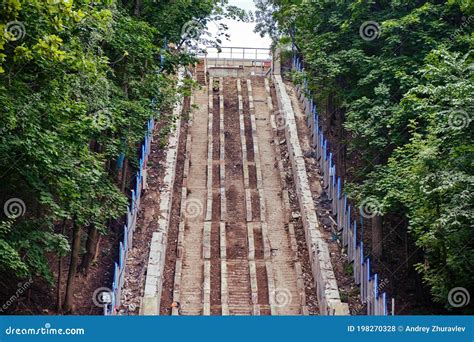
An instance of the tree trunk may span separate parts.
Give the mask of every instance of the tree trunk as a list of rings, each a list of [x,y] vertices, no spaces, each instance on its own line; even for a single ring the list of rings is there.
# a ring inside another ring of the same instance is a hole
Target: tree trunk
[[[336,172],[339,177],[341,177],[341,181],[344,182],[345,176],[345,151],[346,149],[344,145],[344,128],[343,126],[345,118],[345,114],[338,104],[335,93],[332,93],[328,95],[326,106],[325,124],[323,125],[323,129],[331,147],[331,152],[333,152],[333,158],[336,168]]]
[[[341,179],[343,183],[345,179],[345,143],[344,137],[345,129],[344,131],[345,114],[336,95],[332,98],[335,115],[335,141],[334,146],[338,149],[334,150],[335,156],[335,161],[337,174]],[[338,86],[342,89],[344,89],[344,81],[342,77],[338,77],[337,82]]]
[[[124,151],[125,155],[123,162],[122,170],[121,189],[122,193],[125,193],[126,183],[127,183],[128,171],[128,160],[126,156],[126,150]],[[124,76],[124,80],[123,87],[126,98],[128,98],[129,87],[128,86],[128,76],[126,72],[125,72]]]
[[[383,239],[382,222],[382,216],[377,214],[372,218],[372,253],[373,257],[377,260],[381,259],[383,251],[382,244]]]
[[[121,189],[122,193],[125,193],[126,185],[127,185],[128,171],[128,160],[125,156],[124,161],[122,175],[121,185]]]
[[[97,242],[95,248],[93,259],[93,262],[96,262],[98,257],[100,244],[101,240],[101,234],[99,234],[98,237]]]
[[[57,313],[60,314],[62,313],[62,305],[61,286],[62,274],[63,260],[63,256],[59,254],[58,259],[58,268],[57,289]],[[65,233],[65,229],[66,219],[64,219],[62,223],[61,232],[62,235],[66,234]]]
[[[66,288],[66,292],[64,305],[64,309],[66,313],[72,312],[74,309],[74,296],[73,298],[74,290],[74,283],[77,271],[77,266],[79,258],[80,249],[81,241],[81,228],[76,223],[74,217],[73,222],[73,235],[71,255],[70,265],[69,270]]]
[[[135,3],[134,15],[137,16],[141,15],[140,14],[141,2],[141,0],[136,0]]]
[[[341,177],[341,181],[344,182],[345,175],[344,162],[344,152],[345,148],[344,143],[344,113],[340,108],[336,108],[336,119],[335,140],[335,146],[337,146],[337,150],[333,152],[335,152],[335,160],[337,175]]]
[[[97,229],[93,223],[89,227],[87,240],[86,245],[86,252],[82,258],[81,269],[83,273],[83,274],[87,275],[88,272],[91,264],[94,259],[96,252],[98,241],[98,233]]]
[[[61,288],[62,268],[62,256],[59,256],[58,265],[58,269],[57,288],[57,313],[60,314],[62,313],[62,303]]]

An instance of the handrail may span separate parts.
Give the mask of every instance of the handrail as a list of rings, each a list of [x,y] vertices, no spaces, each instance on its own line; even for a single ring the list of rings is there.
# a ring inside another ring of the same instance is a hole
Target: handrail
[[[319,163],[321,170],[323,183],[327,190],[326,190],[338,231],[333,233],[342,234],[342,246],[346,249],[347,257],[352,266],[355,283],[359,287],[361,303],[356,310],[356,313],[366,305],[367,309],[367,315],[388,315],[387,295],[384,289],[387,285],[386,279],[380,280],[377,273],[373,274],[370,257],[364,251],[364,243],[357,233],[357,223],[351,214],[351,206],[346,195],[343,190],[343,181],[337,175],[333,155],[330,151],[327,139],[320,124],[318,110],[311,91],[308,86],[308,78],[304,77],[304,84],[296,86],[297,94],[304,108],[307,120],[307,125],[310,129],[312,140],[311,144],[316,153],[316,159]],[[303,60],[295,54],[292,60],[292,68],[300,73],[304,70]],[[392,297],[391,315],[394,315],[395,302]]]
[[[229,47],[222,47],[218,48],[214,47],[208,47],[204,49],[204,52],[198,53],[198,57],[204,57],[208,59],[213,59],[215,58],[220,59],[224,58],[229,59],[260,60],[264,61],[271,60],[271,48],[247,47],[237,47],[231,46]],[[211,54],[216,57],[210,56]],[[266,53],[262,53],[263,50]],[[231,55],[228,57],[225,55]]]
[[[237,47],[232,46],[228,47],[220,47],[222,48],[210,47],[204,48],[201,53],[197,53],[198,58],[203,59],[206,66],[206,70],[209,68],[218,68],[239,67],[253,70],[253,75],[262,75],[260,76],[268,75],[267,68],[271,70],[271,66],[272,56],[270,48],[252,47]]]

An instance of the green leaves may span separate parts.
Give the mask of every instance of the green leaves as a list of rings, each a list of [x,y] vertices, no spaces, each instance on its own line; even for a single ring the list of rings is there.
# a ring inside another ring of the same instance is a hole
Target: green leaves
[[[347,169],[346,180],[353,181],[345,186],[357,202],[375,197],[389,217],[396,216],[407,221],[416,243],[424,252],[425,261],[418,268],[436,300],[446,304],[449,289],[456,286],[472,287],[473,269],[472,193],[473,145],[472,113],[474,108],[473,50],[472,27],[472,1],[456,0],[440,2],[399,0],[382,2],[368,1],[332,1],[328,0],[300,1],[273,0],[270,7],[266,1],[260,1],[260,10],[265,19],[258,24],[261,31],[277,32],[286,36],[289,32],[305,62],[305,71],[317,103],[320,120],[332,146],[347,143],[347,156],[343,159],[352,169]],[[272,16],[278,23],[268,24],[265,6],[274,10]],[[371,24],[372,32],[363,30],[364,24]],[[298,75],[293,75],[294,80],[298,82]]]
[[[424,81],[417,87],[410,90],[401,102],[401,109],[416,119],[409,129],[413,132],[408,143],[396,149],[383,171],[374,175],[373,179],[385,179],[384,189],[389,197],[397,199],[393,203],[403,206],[410,221],[410,230],[417,240],[417,245],[424,250],[427,263],[418,267],[425,280],[431,287],[434,298],[442,303],[446,302],[446,294],[453,285],[468,287],[473,275],[471,266],[474,249],[471,223],[473,218],[474,207],[472,165],[467,161],[473,159],[472,130],[469,126],[470,119],[467,113],[473,104],[473,99],[465,94],[473,94],[472,70],[465,74],[457,72],[466,68],[467,60],[459,54],[454,54],[444,51],[436,51],[427,58],[428,63],[423,69]],[[434,56],[443,56],[442,60]]]
[[[15,276],[23,278],[28,276],[29,270],[27,263],[23,262],[17,250],[7,243],[8,242],[0,237],[0,271],[7,272],[12,272]]]
[[[0,162],[2,167],[0,194],[2,198],[20,197],[28,200],[27,215],[12,222],[0,222],[0,271],[21,277],[34,273],[52,282],[52,275],[49,269],[51,254],[63,256],[69,252],[68,235],[73,221],[82,228],[94,225],[102,234],[107,234],[110,222],[125,215],[128,202],[127,190],[122,194],[114,165],[120,153],[125,153],[132,169],[138,163],[137,148],[143,139],[147,122],[150,118],[161,116],[164,120],[183,89],[178,89],[174,73],[179,66],[192,64],[195,60],[188,55],[163,49],[165,39],[179,41],[181,33],[180,21],[187,18],[205,19],[216,5],[214,1],[179,1],[169,4],[144,0],[141,14],[114,1],[80,1],[6,0],[0,6]],[[162,68],[160,54],[166,54],[166,65]],[[166,27],[158,20],[164,18],[173,24]]]

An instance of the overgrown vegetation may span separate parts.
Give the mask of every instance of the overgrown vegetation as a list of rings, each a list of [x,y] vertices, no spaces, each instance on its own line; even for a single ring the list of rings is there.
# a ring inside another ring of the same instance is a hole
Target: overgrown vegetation
[[[53,285],[54,281],[50,267],[53,260],[70,254],[69,274],[64,303],[58,291],[58,307],[71,312],[74,306],[74,280],[77,271],[86,273],[97,248],[99,234],[107,234],[111,223],[125,214],[131,169],[137,162],[137,148],[144,135],[147,121],[152,117],[163,119],[175,104],[180,90],[176,83],[177,67],[189,65],[194,60],[182,49],[177,49],[182,43],[183,25],[188,22],[204,24],[211,13],[222,13],[223,1],[209,0],[190,1],[182,0],[164,1],[142,0],[130,1],[98,0],[3,0],[0,6],[0,197],[5,208],[0,215],[0,272],[2,279],[34,277],[43,277]],[[125,156],[122,171],[117,170],[117,159],[120,154]]]
[[[391,1],[275,0],[258,0],[259,31],[269,33],[280,44],[293,42],[297,53],[303,57],[307,74],[326,132],[333,138],[331,142],[338,166],[338,173],[344,177],[351,196],[358,204],[364,199],[371,198],[372,224],[372,257],[381,258],[383,254],[392,254],[391,250],[382,251],[383,240],[396,238],[406,226],[422,256],[415,266],[430,289],[434,300],[451,308],[447,295],[452,288],[463,287],[473,294],[474,265],[473,200],[473,167],[474,153],[472,119],[474,104],[474,59],[473,48],[474,2],[466,0],[428,1],[396,0]],[[406,224],[393,224],[393,216]]]

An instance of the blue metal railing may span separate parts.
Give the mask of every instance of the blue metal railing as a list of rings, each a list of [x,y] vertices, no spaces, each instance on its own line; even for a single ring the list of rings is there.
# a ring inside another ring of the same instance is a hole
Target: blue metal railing
[[[151,150],[151,146],[152,136],[155,124],[155,121],[152,117],[147,124],[147,131],[145,135],[140,154],[139,167],[136,176],[135,188],[131,192],[131,202],[127,209],[126,222],[123,228],[124,230],[123,241],[120,242],[119,249],[119,260],[115,263],[113,281],[110,293],[110,303],[104,305],[104,315],[115,315],[121,304],[121,296],[126,267],[126,260],[129,249],[132,248],[133,236],[136,226],[138,214],[140,206],[141,193],[146,187],[148,158]],[[122,165],[123,161],[123,155],[119,156],[121,162],[117,165]]]
[[[328,141],[325,137],[319,122],[319,117],[316,104],[314,102],[312,94],[308,87],[308,81],[305,76],[302,86],[297,86],[298,96],[303,103],[307,119],[307,124],[311,130],[312,137],[312,146],[316,151],[316,155],[319,162],[324,184],[327,188],[328,197],[331,202],[332,215],[335,216],[338,229],[342,236],[343,247],[347,248],[347,253],[349,261],[353,263],[353,272],[355,283],[360,286],[360,293],[362,303],[367,305],[367,315],[388,315],[386,293],[380,291],[386,284],[379,282],[378,274],[371,275],[371,265],[370,258],[364,258],[364,251],[363,242],[357,239],[357,222],[351,220],[351,206],[348,202],[347,196],[343,192],[343,186],[341,178],[336,176],[336,169],[333,159],[333,155],[328,146]],[[304,70],[303,64],[300,58],[294,55],[292,62],[293,69],[303,73]]]

